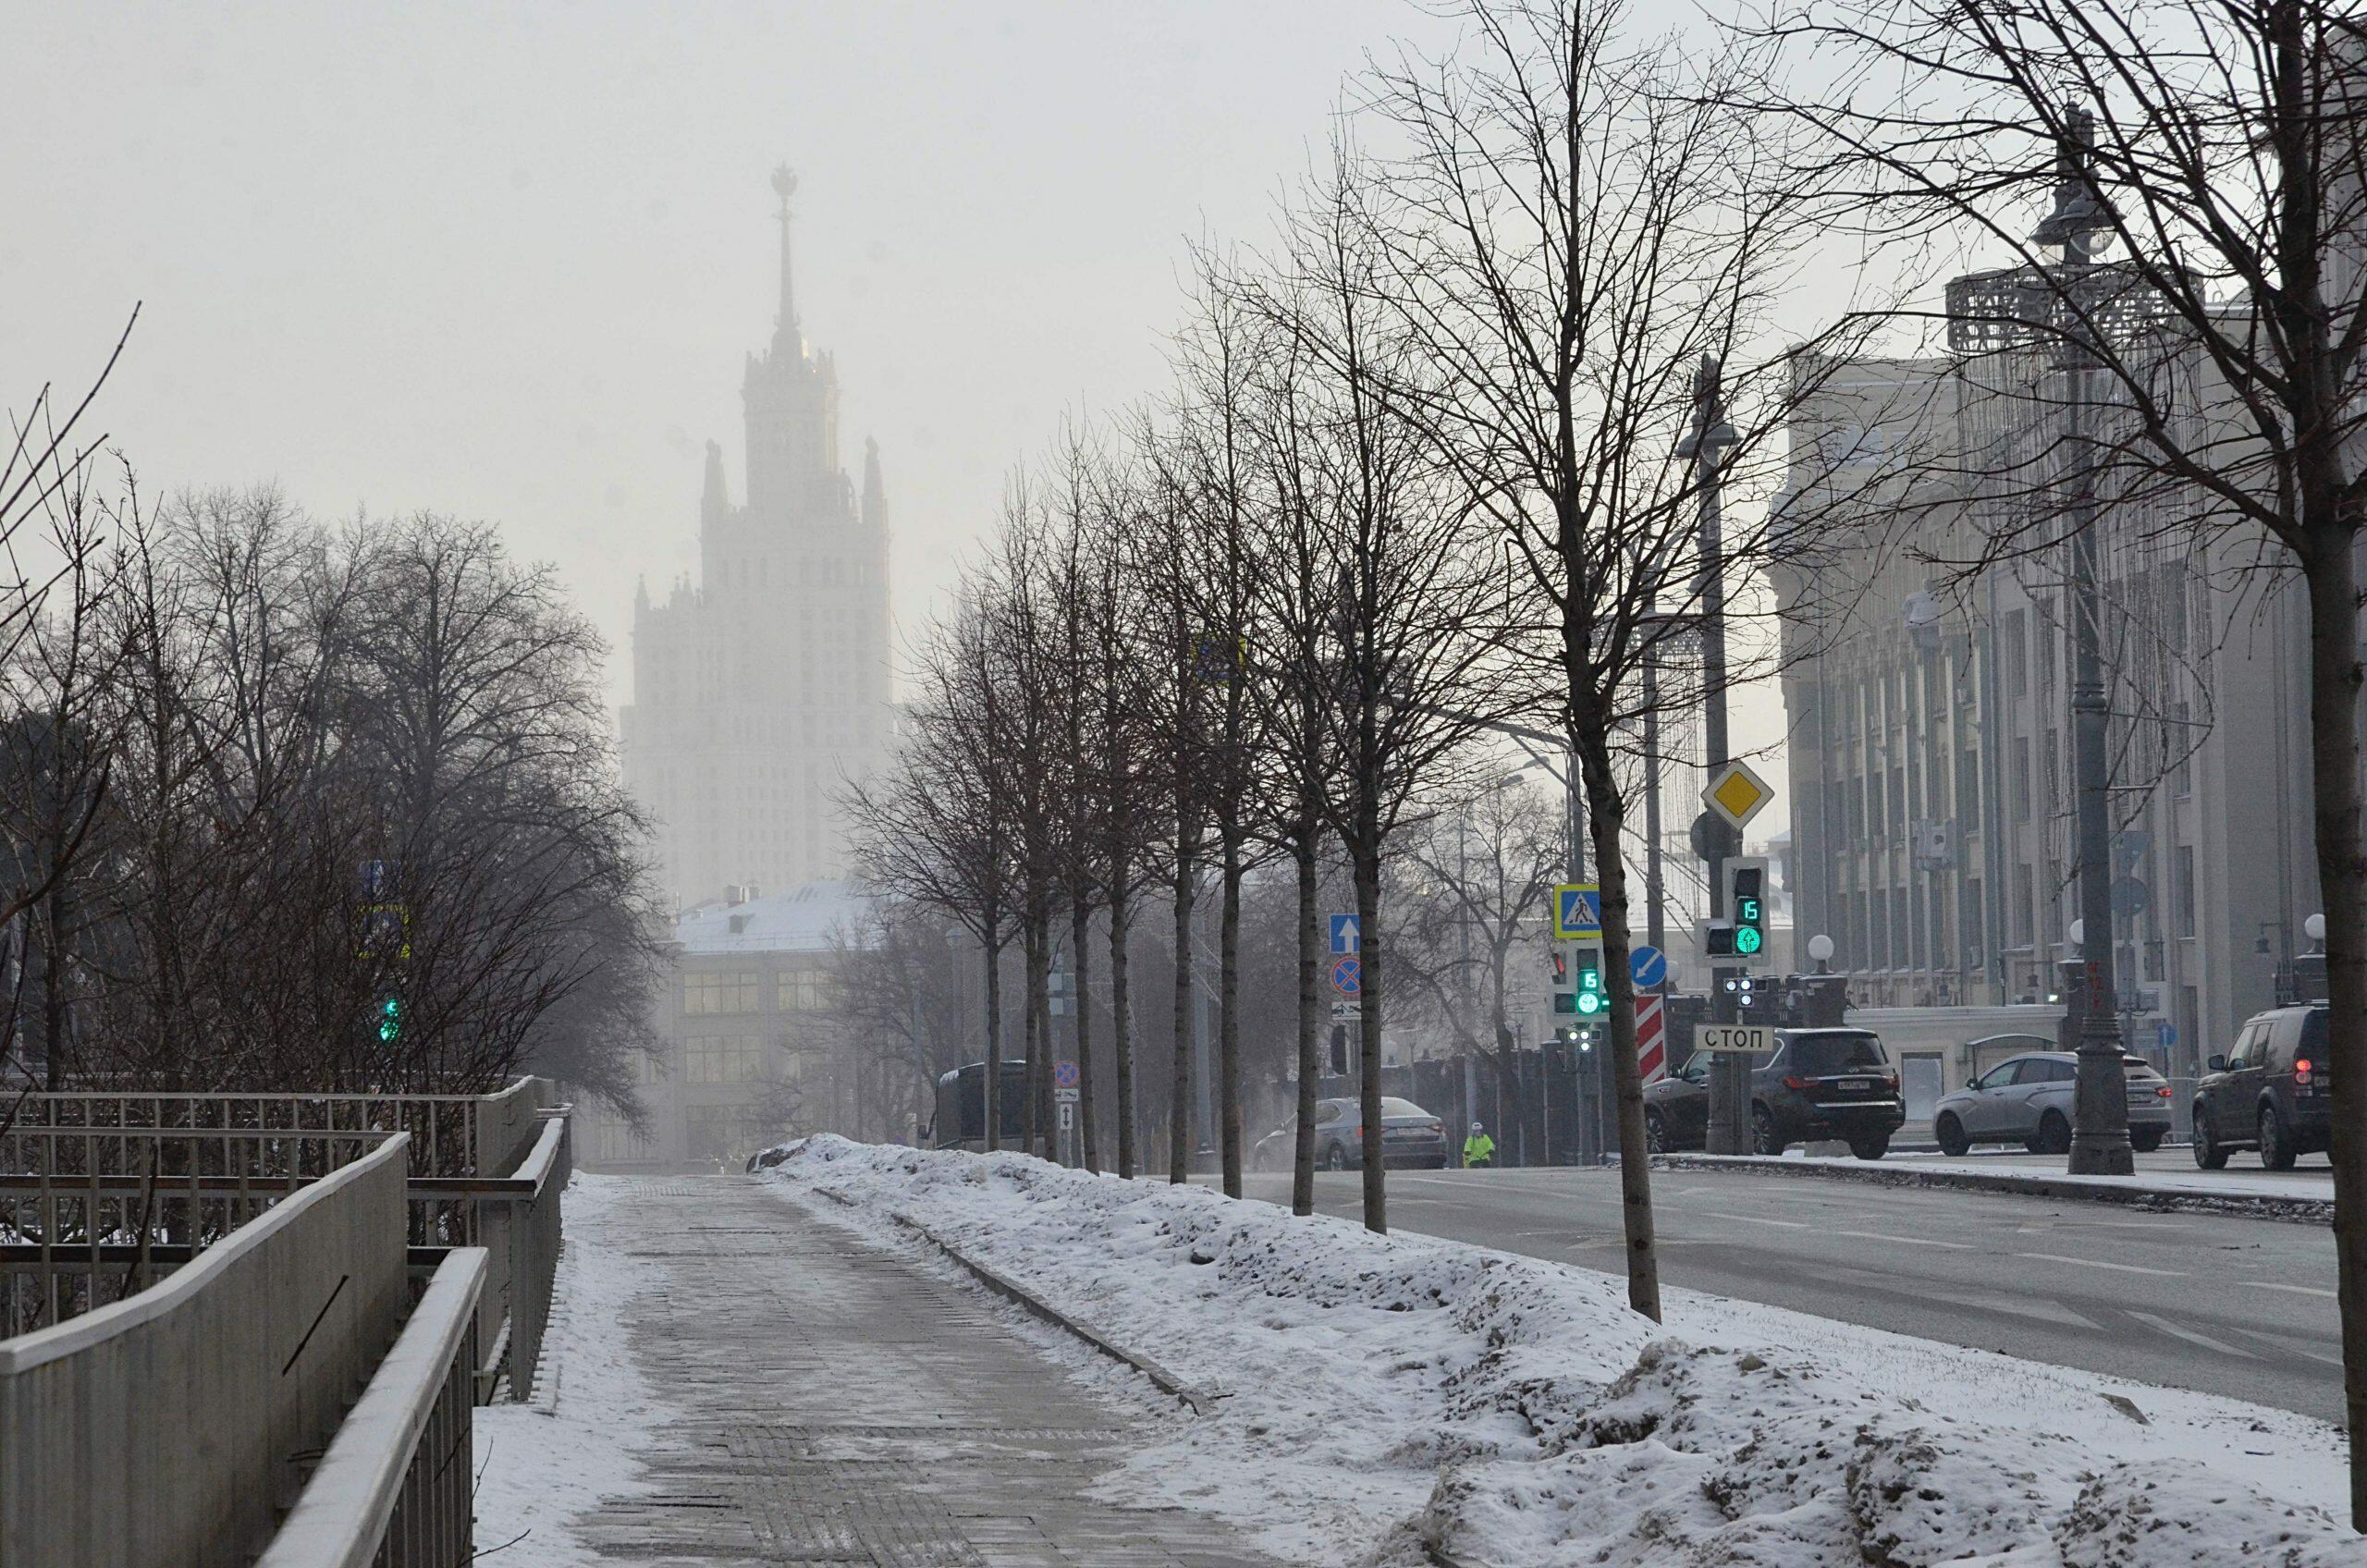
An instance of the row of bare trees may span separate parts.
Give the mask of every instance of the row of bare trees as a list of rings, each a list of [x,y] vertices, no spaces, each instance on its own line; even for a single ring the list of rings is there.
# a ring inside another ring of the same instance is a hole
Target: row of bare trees
[[[521,1070],[550,1072],[632,1108],[632,1053],[649,1042],[648,1003],[657,973],[635,811],[616,785],[598,665],[604,648],[546,570],[510,560],[493,528],[431,515],[320,526],[270,489],[181,495],[152,504],[97,441],[30,435],[18,428],[9,535],[28,570],[9,601],[11,645],[0,664],[0,833],[7,840],[1,999],[16,1086],[485,1091]]]
[[[1125,936],[1153,888],[1171,921],[1177,1041],[1199,985],[1215,992],[1220,1157],[1226,1191],[1241,1191],[1240,935],[1244,878],[1285,866],[1298,892],[1295,1208],[1308,1212],[1322,1024],[1320,889],[1343,876],[1363,929],[1359,1079],[1367,1224],[1386,1228],[1380,1102],[1383,1029],[1407,948],[1436,913],[1384,900],[1441,802],[1470,798],[1491,769],[1490,726],[1515,719],[1570,737],[1603,905],[1622,1146],[1638,1156],[1644,1140],[1627,979],[1625,851],[1646,713],[1699,703],[1707,682],[1689,649],[1705,598],[1736,601],[1725,681],[1764,673],[1774,649],[1749,631],[1752,577],[1809,520],[1764,504],[1778,485],[1839,505],[1837,482],[1809,486],[1784,440],[1870,318],[1784,336],[1776,306],[1810,249],[1798,220],[1823,190],[1765,128],[1727,109],[1758,62],[1746,52],[1705,72],[1671,40],[1639,37],[1615,6],[1472,6],[1466,49],[1443,64],[1406,58],[1365,76],[1319,169],[1303,182],[1263,251],[1203,246],[1167,397],[1101,429],[1075,429],[1011,486],[995,541],[965,578],[956,607],[920,640],[901,765],[856,801],[868,874],[890,896],[930,902],[978,939],[991,988],[1006,942],[1025,952],[1026,1144],[1048,1138],[1045,977],[1062,921],[1082,988],[1090,921],[1108,934],[1122,1174],[1136,1170]],[[1623,1162],[1635,1305],[1658,1314],[1646,1162]],[[1535,864],[1507,871],[1531,899],[1484,936],[1499,960],[1543,904]],[[1167,1141],[1171,1179],[1182,1181],[1192,1143],[1181,1048]],[[1197,903],[1220,902],[1213,963],[1194,950]],[[1692,458],[1703,427],[1719,432],[1707,463]],[[1719,520],[1720,494],[1757,503]]]

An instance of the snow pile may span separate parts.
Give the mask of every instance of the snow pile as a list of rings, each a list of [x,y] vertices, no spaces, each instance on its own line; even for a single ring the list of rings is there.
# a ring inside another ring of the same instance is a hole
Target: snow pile
[[[2367,1544],[2324,1512],[2343,1500],[2338,1434],[2296,1415],[1920,1341],[1717,1298],[1671,1292],[1668,1331],[1626,1310],[1624,1280],[1417,1235],[1375,1236],[1350,1223],[1227,1200],[1210,1190],[1090,1176],[1028,1158],[866,1146],[823,1135],[804,1143],[775,1173],[790,1191],[821,1187],[856,1207],[820,1206],[887,1236],[902,1214],[1113,1340],[1223,1396],[1216,1416],[1182,1420],[1122,1474],[1128,1487],[1227,1514],[1292,1562],[1415,1563],[1430,1546],[1465,1563],[1741,1564],[1879,1568],[1956,1562],[1995,1568],[2218,1568],[2225,1564],[2367,1564]]]

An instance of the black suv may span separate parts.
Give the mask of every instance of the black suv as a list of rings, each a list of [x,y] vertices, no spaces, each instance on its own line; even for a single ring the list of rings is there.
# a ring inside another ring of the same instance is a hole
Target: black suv
[[[1876,1035],[1861,1029],[1778,1030],[1775,1051],[1752,1068],[1751,1136],[1754,1152],[1774,1156],[1794,1143],[1830,1139],[1846,1140],[1858,1158],[1879,1159],[1886,1153],[1891,1135],[1906,1121],[1898,1074]],[[1648,1146],[1654,1152],[1700,1148],[1706,1144],[1708,1055],[1697,1054],[1676,1073],[1645,1091]]]
[[[2199,1167],[2223,1169],[2234,1148],[2257,1147],[2264,1169],[2290,1170],[2299,1155],[2330,1149],[2331,1099],[2327,1056],[2327,1006],[2322,1003],[2276,1009],[2255,1015],[2244,1024],[2230,1053],[2210,1058],[2197,1089],[2193,1110],[2193,1152]]]

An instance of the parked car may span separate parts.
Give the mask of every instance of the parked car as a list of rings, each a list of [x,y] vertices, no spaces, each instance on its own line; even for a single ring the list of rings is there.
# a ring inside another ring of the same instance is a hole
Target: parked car
[[[1879,1159],[1887,1152],[1890,1137],[1905,1121],[1898,1072],[1875,1035],[1862,1030],[1831,1028],[1778,1031],[1776,1049],[1752,1066],[1750,1125],[1753,1152],[1777,1155],[1793,1143],[1831,1139],[1846,1141],[1858,1158]],[[1645,1093],[1648,1147],[1656,1152],[1702,1148],[1707,1143],[1709,1056],[1698,1053],[1675,1074],[1650,1086]]]
[[[1442,1121],[1412,1102],[1393,1096],[1381,1099],[1384,1166],[1438,1169],[1447,1166],[1449,1144]],[[1348,1098],[1318,1099],[1315,1133],[1315,1160],[1318,1169],[1334,1170],[1361,1170],[1363,1127],[1356,1100]],[[1294,1115],[1252,1147],[1250,1164],[1255,1170],[1276,1171],[1292,1169],[1297,1119]]]
[[[2255,1015],[2244,1024],[2230,1053],[2210,1057],[2193,1103],[2194,1158],[2202,1169],[2222,1169],[2236,1147],[2257,1147],[2264,1169],[2290,1170],[2299,1155],[2329,1150],[2332,1105],[2327,1060],[2327,1006],[2321,1003],[2276,1009]]]
[[[2076,1052],[2039,1051],[2010,1058],[1941,1099],[1934,1108],[1934,1135],[1943,1152],[1954,1158],[1981,1144],[2020,1144],[2033,1153],[2056,1154],[2069,1150],[2073,1132],[2077,1066]],[[2139,1151],[2151,1152],[2160,1147],[2172,1127],[2172,1087],[2142,1058],[2124,1056],[2127,1114],[2130,1143]]]

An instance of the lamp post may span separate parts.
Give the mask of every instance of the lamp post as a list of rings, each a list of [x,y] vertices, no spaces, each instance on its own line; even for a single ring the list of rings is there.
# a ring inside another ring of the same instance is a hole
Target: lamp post
[[[1736,443],[1738,436],[1723,412],[1721,361],[1705,353],[1694,386],[1695,418],[1676,454],[1693,463],[1698,489],[1700,613],[1699,626],[1703,677],[1703,766],[1711,771],[1730,760],[1727,706],[1722,517],[1719,470],[1722,451]],[[1748,1078],[1742,1057],[1720,1051],[1711,1061],[1707,1148],[1712,1154],[1733,1155],[1748,1152]],[[1724,862],[1740,850],[1739,833],[1713,817],[1704,837],[1710,917],[1723,915]],[[1737,1017],[1736,997],[1725,987],[1729,971],[1711,970],[1711,1010],[1714,1021],[1732,1023]]]
[[[2084,1002],[2077,1032],[2077,1077],[2068,1171],[2078,1174],[2128,1174],[2135,1168],[2127,1128],[2126,1077],[2115,986],[2109,816],[2108,705],[2102,657],[2094,447],[2089,430],[2095,355],[2085,339],[2099,317],[2145,307],[2094,263],[2113,219],[2093,181],[2093,119],[2088,110],[2073,107],[2058,155],[2054,209],[2030,236],[2035,245],[2060,248],[2062,261],[2038,273],[2022,268],[1960,278],[1951,285],[1951,341],[1977,350],[2052,339],[2064,379],[2061,500],[2065,524],[2074,641],[2069,713],[2073,746],[2080,924],[2099,939],[2085,945],[2079,974]]]

